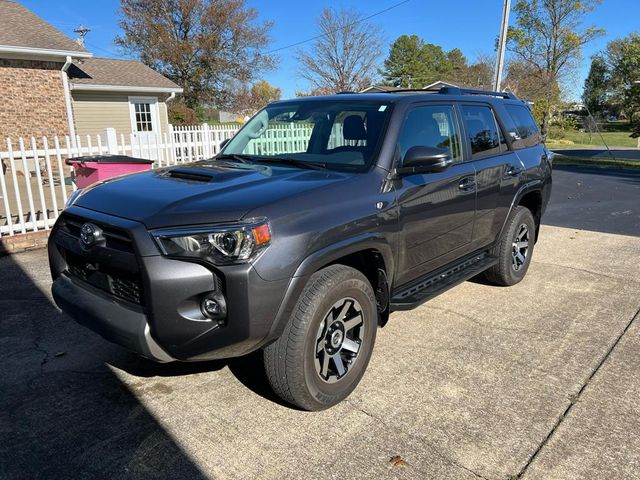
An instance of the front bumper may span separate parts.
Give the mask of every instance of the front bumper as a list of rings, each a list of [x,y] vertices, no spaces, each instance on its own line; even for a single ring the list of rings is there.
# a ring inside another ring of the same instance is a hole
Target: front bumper
[[[301,279],[272,281],[263,280],[250,264],[215,268],[195,263],[170,259],[159,255],[145,227],[140,223],[109,216],[78,207],[71,207],[64,212],[53,229],[49,241],[49,257],[53,281],[52,292],[57,305],[79,323],[90,328],[109,340],[153,360],[163,362],[175,360],[192,361],[240,356],[259,348],[278,335],[293,306],[292,290],[298,290]],[[203,296],[212,291],[222,292],[227,301],[227,318],[221,323],[203,318],[199,310],[199,303]],[[107,240],[102,244],[85,249],[74,233],[81,222],[89,222],[103,228]],[[99,275],[100,282],[88,279],[87,275]]]

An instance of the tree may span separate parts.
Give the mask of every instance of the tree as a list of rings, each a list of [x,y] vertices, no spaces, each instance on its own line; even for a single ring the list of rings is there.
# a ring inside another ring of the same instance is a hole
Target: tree
[[[561,85],[578,66],[583,45],[604,34],[603,30],[592,26],[585,28],[581,27],[582,20],[586,14],[595,9],[602,0],[517,0],[514,9],[516,17],[516,27],[509,30],[508,39],[508,46],[511,52],[534,72],[545,88],[545,93],[542,98],[533,100],[538,101],[542,100],[545,106],[542,112],[541,129],[543,134],[547,135],[553,102],[554,89],[556,85]]]
[[[521,98],[537,103],[544,102],[551,102],[551,104],[556,104],[560,102],[560,89],[557,82],[551,82],[550,87],[545,74],[528,63],[519,59],[511,59],[507,65],[507,70],[505,78],[502,83],[503,88],[507,89]]]
[[[451,81],[460,83],[465,86],[481,89],[493,89],[494,65],[494,60],[492,57],[481,54],[476,58],[475,62],[457,71],[455,69],[449,77]]]
[[[606,60],[610,75],[609,87],[613,97],[621,104],[624,112],[631,121],[633,137],[640,137],[640,82],[640,46],[640,34],[633,33],[626,37],[608,43],[606,50]]]
[[[448,75],[452,68],[451,60],[440,46],[425,43],[418,35],[401,35],[392,44],[387,58],[384,62],[381,73],[386,84],[402,88],[421,88]],[[455,49],[451,55],[458,64],[466,61],[460,50]]]
[[[281,98],[281,89],[273,86],[263,79],[253,84],[250,88],[246,87],[242,88],[236,98],[235,110],[244,115],[251,115],[266,105]]]
[[[358,91],[372,84],[376,71],[376,64],[382,53],[380,28],[366,21],[359,12],[352,10],[325,8],[318,19],[319,36],[313,43],[310,51],[298,50],[297,55],[300,76],[310,82],[313,90],[324,90],[332,92],[347,91]]]
[[[115,43],[126,51],[138,55],[143,62],[166,76],[184,88],[184,104],[191,109],[203,104],[213,104],[220,108],[228,107],[233,101],[233,84],[251,82],[257,75],[273,67],[275,59],[263,52],[269,43],[270,22],[256,22],[258,14],[256,10],[245,6],[245,0],[121,0],[121,19],[119,24],[124,33],[115,39]]]
[[[602,115],[608,110],[607,105],[607,93],[609,81],[608,68],[605,59],[599,55],[595,55],[592,59],[590,69],[587,77],[585,80],[582,98],[590,113],[594,116]]]

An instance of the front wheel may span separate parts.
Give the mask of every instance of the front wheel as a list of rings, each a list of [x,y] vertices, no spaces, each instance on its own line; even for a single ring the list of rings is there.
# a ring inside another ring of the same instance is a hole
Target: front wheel
[[[343,265],[332,265],[313,274],[303,292],[281,337],[264,349],[265,369],[273,391],[286,401],[305,410],[320,410],[333,406],[347,397],[355,388],[364,374],[372,352],[377,328],[377,312],[374,292],[366,277],[359,271]]]

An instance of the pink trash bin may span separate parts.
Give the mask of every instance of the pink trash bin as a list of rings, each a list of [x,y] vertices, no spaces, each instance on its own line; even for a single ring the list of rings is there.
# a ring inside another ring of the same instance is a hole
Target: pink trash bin
[[[99,181],[126,174],[135,173],[151,169],[151,167],[154,161],[122,155],[97,155],[72,158],[66,159],[66,164],[73,166],[74,172],[74,180],[78,188],[84,188]]]

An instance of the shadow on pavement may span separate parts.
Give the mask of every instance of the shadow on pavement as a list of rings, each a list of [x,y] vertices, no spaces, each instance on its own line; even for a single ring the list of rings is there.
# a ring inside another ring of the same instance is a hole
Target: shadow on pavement
[[[59,313],[38,285],[30,278],[45,278],[42,255],[27,257],[25,269],[9,256],[0,258],[0,479],[45,478],[132,478],[137,479],[160,478],[204,479],[203,474],[131,392],[104,363],[104,359],[121,358],[134,365],[133,356],[112,346]]]

